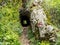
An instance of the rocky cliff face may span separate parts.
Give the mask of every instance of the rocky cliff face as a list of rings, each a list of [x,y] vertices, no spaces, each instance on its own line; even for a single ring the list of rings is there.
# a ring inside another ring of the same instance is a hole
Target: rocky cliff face
[[[40,4],[42,3],[39,3],[43,1],[41,0],[36,0],[32,3],[33,7],[32,5],[32,10],[30,18],[32,30],[34,33],[37,33],[38,31],[39,35],[38,38],[39,36],[41,40],[48,40],[52,42],[56,42],[56,37],[57,37],[53,27],[52,25],[48,25],[46,21],[47,19],[46,15],[41,5]],[[37,35],[38,35],[38,34],[34,34]]]

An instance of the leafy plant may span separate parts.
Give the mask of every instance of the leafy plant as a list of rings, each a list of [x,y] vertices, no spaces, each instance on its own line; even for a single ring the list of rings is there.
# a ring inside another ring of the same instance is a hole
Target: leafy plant
[[[21,29],[19,17],[19,9],[21,5],[19,4],[21,4],[21,0],[4,0],[0,2],[1,5],[0,6],[0,45],[20,45],[20,43],[18,39],[19,39],[19,34],[20,34],[22,30]],[[2,3],[4,2],[4,4],[1,4]]]

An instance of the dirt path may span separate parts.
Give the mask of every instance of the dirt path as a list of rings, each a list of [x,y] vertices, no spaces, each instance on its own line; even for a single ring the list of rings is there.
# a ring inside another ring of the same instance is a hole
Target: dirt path
[[[27,33],[28,27],[24,27],[23,30],[22,34],[20,38],[21,45],[29,45],[29,42]]]

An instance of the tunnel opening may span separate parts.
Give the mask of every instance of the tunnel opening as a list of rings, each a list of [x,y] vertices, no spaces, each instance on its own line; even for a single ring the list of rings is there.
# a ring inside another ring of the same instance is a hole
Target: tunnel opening
[[[23,27],[26,27],[30,25],[30,11],[29,11],[25,9],[21,9],[23,10],[20,10],[20,22]]]

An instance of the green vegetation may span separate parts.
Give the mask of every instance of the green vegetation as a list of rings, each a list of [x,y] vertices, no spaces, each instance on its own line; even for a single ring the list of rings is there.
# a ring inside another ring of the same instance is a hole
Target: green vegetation
[[[42,4],[45,11],[48,18],[48,21],[57,27],[60,28],[60,0],[44,0],[43,4]]]
[[[19,38],[19,34],[20,34],[22,30],[21,29],[19,18],[19,9],[21,5],[21,0],[11,0],[13,1],[7,0],[2,0],[4,1],[1,0],[0,3],[0,45],[20,45]],[[2,5],[2,3],[3,3],[3,4]]]

